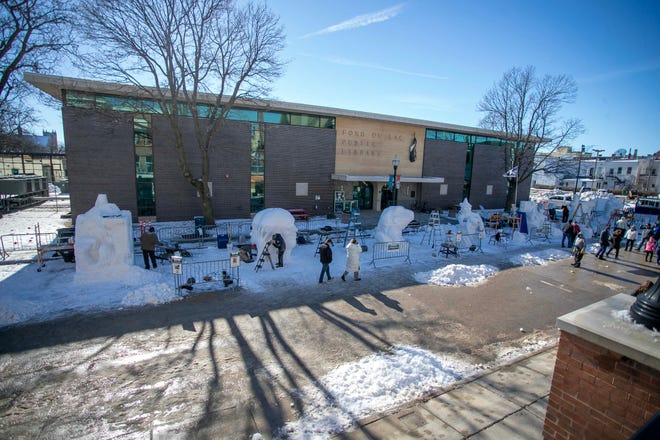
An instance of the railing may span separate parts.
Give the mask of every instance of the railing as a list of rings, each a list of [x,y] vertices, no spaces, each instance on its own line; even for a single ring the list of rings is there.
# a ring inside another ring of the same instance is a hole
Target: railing
[[[37,232],[29,234],[8,234],[0,236],[0,256],[3,261],[9,258],[9,252],[30,251],[38,251],[39,247],[44,244],[55,242],[57,237],[57,233],[35,233]]]
[[[466,252],[479,252],[483,253],[482,245],[483,233],[476,233],[472,234],[462,234],[448,235],[444,237],[437,235],[433,237],[433,243],[432,248],[436,249],[441,253],[448,255],[453,255],[457,256]]]
[[[219,290],[239,287],[240,281],[240,261],[237,254],[229,259],[195,262],[177,261],[177,259],[172,258],[172,271],[174,278],[174,284],[179,293],[182,289],[193,290],[196,285],[210,285],[207,287],[218,287],[213,290]]]
[[[190,243],[199,242],[201,246],[204,242],[216,240],[218,235],[226,235],[230,241],[244,242],[250,237],[251,229],[251,222],[241,221],[239,222],[225,222],[214,225],[200,226],[196,228],[193,224],[186,225],[156,228],[156,233],[160,241],[180,243]],[[141,232],[139,225],[133,225],[133,236],[135,244],[139,246]]]
[[[376,261],[389,259],[402,258],[410,264],[411,263],[410,256],[410,243],[407,241],[397,241],[393,242],[382,242],[374,243],[373,247],[371,264],[376,266]]]

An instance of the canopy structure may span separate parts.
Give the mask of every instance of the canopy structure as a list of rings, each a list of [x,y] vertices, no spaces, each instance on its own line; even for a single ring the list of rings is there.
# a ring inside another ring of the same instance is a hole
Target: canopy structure
[[[340,181],[349,181],[353,182],[357,181],[374,182],[389,182],[389,176],[385,175],[361,175],[339,174],[332,174],[330,179]],[[411,183],[431,183],[440,184],[445,182],[444,177],[420,177],[400,176],[400,182]]]

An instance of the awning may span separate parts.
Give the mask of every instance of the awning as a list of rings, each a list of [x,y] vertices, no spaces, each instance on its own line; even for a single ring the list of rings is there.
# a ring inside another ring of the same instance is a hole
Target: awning
[[[338,174],[332,174],[330,179],[340,181],[349,181],[356,182],[354,181],[377,182],[389,182],[389,176],[377,175],[360,175]],[[440,184],[445,182],[444,177],[422,177],[400,176],[400,182],[409,183],[431,183]]]

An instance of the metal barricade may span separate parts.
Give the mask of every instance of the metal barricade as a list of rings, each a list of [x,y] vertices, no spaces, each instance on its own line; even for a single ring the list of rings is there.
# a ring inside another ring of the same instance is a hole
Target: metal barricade
[[[235,259],[232,263],[233,258],[238,258],[237,255],[229,259],[197,262],[187,262],[182,260],[181,257],[172,257],[172,271],[174,279],[174,286],[180,293],[182,289],[193,290],[196,285],[208,284],[212,288],[211,284],[217,284],[217,290],[239,287],[240,281],[240,265]]]
[[[407,241],[396,241],[394,242],[382,242],[374,243],[373,247],[371,264],[375,267],[377,260],[382,260],[398,258],[402,258],[410,264],[411,264],[410,255],[410,243]]]
[[[0,256],[3,261],[9,259],[9,254],[12,252],[25,251],[38,251],[41,244],[46,244],[55,242],[57,237],[57,233],[35,233],[28,234],[8,234],[0,236]]]

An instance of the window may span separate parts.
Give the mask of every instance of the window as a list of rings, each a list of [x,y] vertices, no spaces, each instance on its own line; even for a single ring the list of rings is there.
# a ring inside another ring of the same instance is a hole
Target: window
[[[493,193],[493,185],[487,185],[486,188],[486,195],[492,195]]]
[[[447,195],[448,193],[448,184],[440,184],[440,195]]]
[[[610,169],[609,170],[609,175],[614,175],[614,169],[612,168]]]
[[[632,173],[632,167],[627,167],[626,174],[629,175]]]
[[[622,167],[618,167],[617,170],[617,175],[623,174],[622,173]]]

